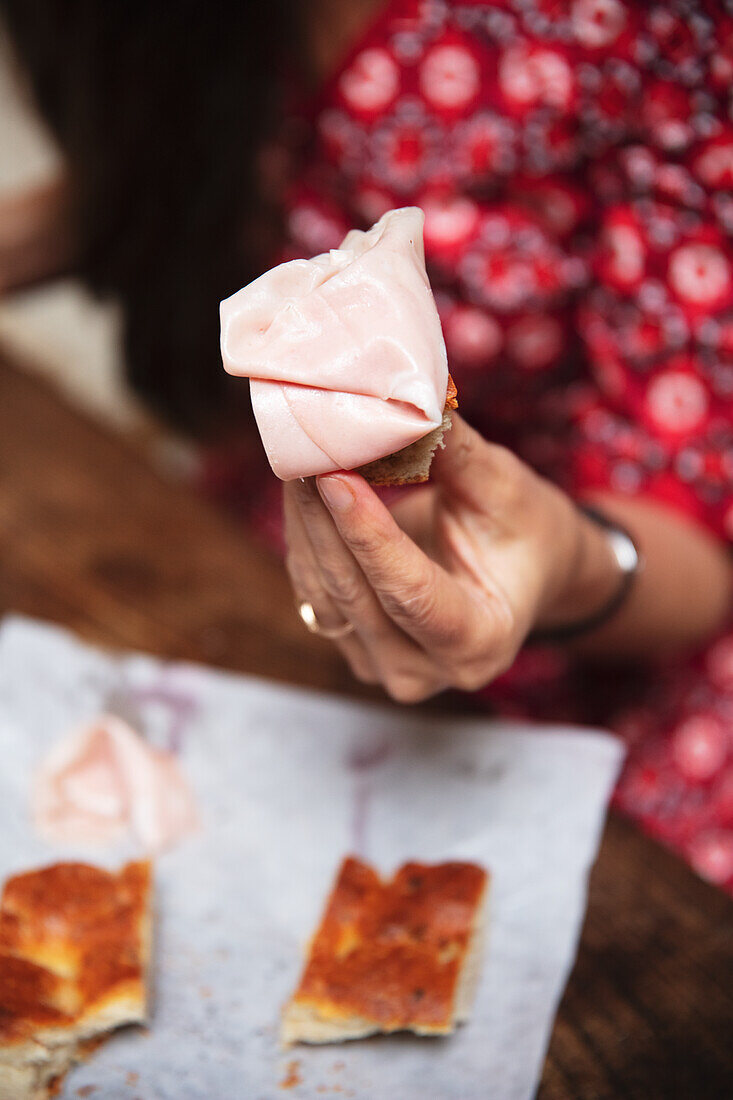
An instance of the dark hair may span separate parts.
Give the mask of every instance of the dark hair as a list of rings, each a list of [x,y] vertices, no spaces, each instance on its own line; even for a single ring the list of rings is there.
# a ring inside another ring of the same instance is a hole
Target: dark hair
[[[202,431],[220,417],[228,388],[218,355],[218,302],[260,271],[266,262],[263,228],[268,222],[254,182],[255,154],[272,124],[296,0],[43,0],[0,0],[0,8],[40,109],[68,160],[82,272],[97,292],[116,295],[124,302],[127,367],[130,384],[156,411],[181,428]]]

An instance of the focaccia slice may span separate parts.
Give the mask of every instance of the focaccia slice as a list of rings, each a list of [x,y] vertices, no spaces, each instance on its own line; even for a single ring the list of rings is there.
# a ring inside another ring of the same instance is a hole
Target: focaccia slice
[[[450,862],[433,865],[411,862],[402,866],[391,880],[383,881],[371,866],[351,857],[343,862],[320,924],[312,940],[299,985],[283,1012],[282,1041],[320,1043],[359,1038],[375,1033],[409,1030],[421,1035],[448,1034],[469,1015],[479,971],[484,913],[489,880],[486,870],[472,863]]]
[[[82,863],[63,863],[14,876],[6,882],[0,903],[0,1100],[46,1097],[56,1081],[96,1038],[121,1025],[144,1022],[147,1014],[147,977],[151,951],[151,865],[145,861],[126,864],[117,875]]]
[[[458,408],[457,391],[454,381],[449,374],[445,406],[444,406],[442,423],[425,436],[399,451],[380,459],[375,460],[359,468],[358,472],[371,484],[377,486],[405,486],[423,483],[428,480],[432,461],[437,449],[444,446],[444,435],[451,429],[452,412]]]

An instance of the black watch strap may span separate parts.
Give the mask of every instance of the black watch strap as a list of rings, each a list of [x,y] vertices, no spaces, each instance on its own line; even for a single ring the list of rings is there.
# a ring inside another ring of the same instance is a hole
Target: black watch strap
[[[632,535],[623,527],[600,510],[590,505],[577,505],[580,511],[603,529],[619,569],[619,585],[611,598],[593,614],[581,620],[534,632],[528,637],[528,643],[559,643],[571,640],[595,629],[610,620],[625,603],[643,564],[642,555]]]

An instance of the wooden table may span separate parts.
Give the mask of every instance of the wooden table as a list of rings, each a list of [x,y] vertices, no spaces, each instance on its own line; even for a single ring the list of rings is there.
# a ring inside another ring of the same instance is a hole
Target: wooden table
[[[184,487],[167,483],[134,448],[70,411],[46,387],[0,362],[0,612],[12,610],[57,621],[97,643],[139,649],[332,690],[365,694],[354,686],[330,647],[305,635],[294,613],[283,567],[249,541],[243,531]],[[540,1100],[724,1100],[733,1096],[733,903],[620,818],[611,816],[591,881],[589,907],[577,962],[559,1010],[539,1094]],[[487,1100],[502,1100],[487,1081]]]

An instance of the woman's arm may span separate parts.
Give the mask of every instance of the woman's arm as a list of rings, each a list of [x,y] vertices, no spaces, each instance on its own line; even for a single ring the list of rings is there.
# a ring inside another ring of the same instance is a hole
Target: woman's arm
[[[728,549],[704,529],[682,515],[651,500],[625,498],[608,493],[598,493],[585,498],[630,532],[642,553],[643,564],[623,605],[605,624],[572,642],[573,650],[595,656],[655,658],[693,647],[703,641],[721,627],[730,610],[733,593],[733,574]],[[572,621],[571,614],[583,619],[583,610],[590,615],[603,585],[605,548],[597,547],[599,531],[588,538],[583,565],[575,583],[569,590],[564,608],[557,604],[553,612],[556,622]]]
[[[73,237],[69,217],[67,184],[59,177],[49,182],[0,197],[0,294],[58,274],[70,265],[74,256]]]
[[[433,489],[416,491],[411,516],[409,498],[396,511],[404,530],[359,475],[344,473],[286,486],[286,514],[290,570],[298,597],[311,602],[320,622],[327,627],[348,621],[355,629],[338,643],[359,678],[381,682],[396,699],[414,702],[450,685],[469,689],[485,685],[507,668],[531,631],[581,621],[609,602],[622,579],[604,533],[558,488],[541,478],[505,449],[488,443],[456,416],[445,450],[435,457]],[[731,573],[726,550],[681,517],[654,504],[603,495],[594,500],[634,534],[646,561],[624,607],[610,621],[574,645],[595,656],[652,658],[695,645],[721,625],[730,605]]]

